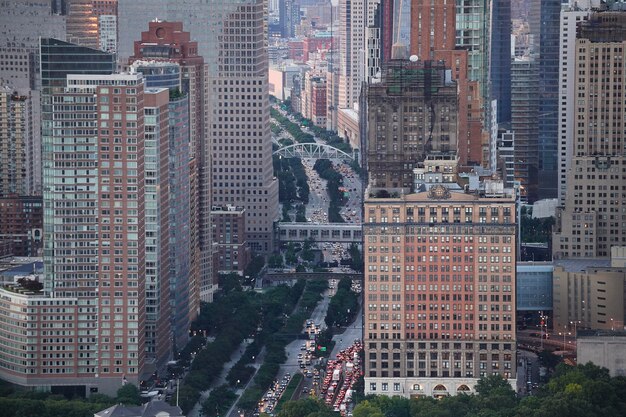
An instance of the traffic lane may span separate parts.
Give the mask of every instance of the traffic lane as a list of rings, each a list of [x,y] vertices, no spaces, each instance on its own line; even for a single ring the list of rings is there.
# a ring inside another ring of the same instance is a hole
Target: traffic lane
[[[347,327],[343,333],[334,335],[332,339],[336,342],[330,357],[331,359],[335,358],[338,353],[342,350],[347,348],[353,344],[355,339],[363,340],[363,325],[362,308],[360,305],[359,311],[355,320],[349,327]]]

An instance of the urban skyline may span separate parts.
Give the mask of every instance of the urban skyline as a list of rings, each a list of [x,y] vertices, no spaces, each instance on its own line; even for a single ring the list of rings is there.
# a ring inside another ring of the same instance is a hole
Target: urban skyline
[[[626,108],[622,95],[625,86],[626,8],[622,4],[597,0],[557,3],[544,0],[469,0],[461,2],[406,0],[243,0],[234,3],[224,0],[4,0],[0,12],[0,321],[0,378],[16,387],[69,397],[114,396],[135,385],[151,407],[167,399],[181,416],[279,414],[274,401],[293,380],[291,365],[303,371],[293,399],[315,395],[343,417],[350,416],[355,406],[351,393],[420,398],[477,395],[486,379],[495,378],[520,398],[531,395],[546,379],[538,373],[543,351],[559,353],[564,365],[576,365],[576,353],[608,368],[613,375],[626,374],[618,347],[590,353],[589,344],[607,346],[606,335],[626,336],[626,239]],[[233,350],[220,364],[237,376],[199,376],[194,359],[211,350],[214,339]],[[224,382],[236,398],[228,409],[209,411],[207,380]],[[240,309],[250,317],[240,341],[215,337],[222,323],[239,319]],[[294,327],[271,343],[282,343],[298,332],[292,318],[301,319],[306,342],[280,345],[280,362],[265,331]],[[276,386],[245,406],[248,383],[257,389],[270,363]],[[315,362],[329,348],[338,361]],[[184,405],[178,409],[179,388],[183,387]]]

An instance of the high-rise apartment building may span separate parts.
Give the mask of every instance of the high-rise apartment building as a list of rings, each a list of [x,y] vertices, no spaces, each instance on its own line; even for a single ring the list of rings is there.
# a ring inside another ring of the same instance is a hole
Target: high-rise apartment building
[[[370,185],[367,191],[364,212],[364,257],[365,261],[364,310],[365,393],[407,396],[432,396],[437,397],[474,392],[478,378],[495,373],[500,374],[515,387],[516,359],[515,324],[515,308],[516,198],[513,189],[504,189],[501,182],[487,181],[477,190],[465,190],[454,182],[456,161],[429,157],[416,172],[416,187],[408,193],[384,196],[381,191],[391,191]]]
[[[587,19],[591,12],[591,8],[599,6],[599,1],[595,0],[584,2],[578,1],[571,4],[563,5],[560,14],[559,45],[559,98],[558,109],[559,115],[558,148],[558,196],[561,206],[565,203],[567,173],[570,168],[570,157],[573,153],[574,134],[576,122],[574,118],[577,96],[574,86],[576,71],[574,64],[576,41],[576,32],[577,24]]]
[[[626,207],[626,135],[622,126],[623,114],[626,108],[620,93],[626,86],[626,77],[621,69],[625,63],[622,52],[626,46],[626,12],[609,10],[590,14],[588,20],[581,20],[578,24],[575,47],[575,66],[574,89],[577,93],[575,98],[576,102],[572,120],[574,124],[569,167],[566,179],[565,205],[557,213],[556,231],[553,235],[553,258],[608,258],[611,247],[626,244],[626,228],[622,217]]]
[[[170,356],[172,338],[170,292],[171,277],[170,234],[170,177],[169,98],[169,90],[165,88],[144,88],[144,124],[145,128],[144,141],[144,219],[145,241],[145,294],[146,316],[145,326],[146,340],[146,363],[158,370]]]
[[[123,379],[138,384],[146,363],[146,339],[145,212],[144,133],[144,89],[141,75],[67,75],[66,87],[54,89],[51,94],[51,131],[44,135],[44,291],[53,298],[67,299],[81,306],[81,311],[74,310],[66,319],[75,321],[70,344],[65,340],[67,360],[47,367],[42,363],[36,372],[40,380],[28,374],[34,384],[74,385],[93,386],[105,392],[115,392]],[[52,384],[48,377],[56,378]]]
[[[198,42],[192,40],[189,32],[183,30],[183,23],[179,22],[151,21],[147,23],[148,31],[142,31],[139,40],[134,40],[134,53],[130,57],[128,63],[132,64],[137,60],[177,63],[182,74],[174,75],[173,70],[164,68],[160,78],[166,77],[168,73],[173,82],[180,82],[181,91],[190,96],[190,113],[191,145],[192,156],[196,156],[202,160],[204,136],[205,77],[204,58],[198,54]],[[167,86],[152,77],[148,77],[151,82],[158,82],[161,87]],[[151,71],[157,71],[154,65]]]
[[[194,165],[199,171],[194,174],[199,181],[200,193],[198,217],[191,218],[191,226],[199,231],[198,235],[201,254],[205,254],[201,263],[200,276],[203,283],[203,299],[209,302],[213,288],[212,256],[213,246],[211,241],[210,218],[210,159],[207,155],[208,149],[206,138],[205,104],[206,98],[206,68],[204,58],[198,54],[198,43],[192,40],[189,32],[183,30],[183,24],[178,22],[149,21],[148,30],[141,32],[141,41],[134,41],[134,53],[129,59],[129,63],[135,70],[146,73],[146,82],[150,85],[168,88],[174,92],[178,88],[188,102],[188,124],[190,144],[188,150],[189,157],[197,159]],[[185,336],[181,334],[177,338],[181,343]],[[181,317],[177,312],[175,317]]]
[[[145,87],[160,89],[167,88],[169,97],[167,118],[169,122],[168,167],[163,168],[159,176],[152,176],[152,181],[160,184],[163,179],[167,178],[169,189],[169,241],[164,244],[169,245],[170,288],[172,332],[176,346],[183,347],[189,337],[190,318],[194,319],[197,313],[191,306],[198,304],[195,300],[189,298],[198,294],[189,288],[196,287],[199,276],[195,267],[191,265],[192,259],[191,253],[196,248],[191,246],[191,236],[197,236],[198,220],[191,216],[191,201],[198,198],[193,194],[191,174],[197,177],[197,173],[190,172],[190,153],[189,94],[181,93],[181,71],[178,63],[157,61],[134,61],[131,67],[132,71],[141,72],[144,76]],[[163,209],[160,204],[157,208],[161,214]],[[149,185],[147,177],[147,191]]]
[[[451,78],[450,72],[443,64],[426,61],[392,60],[383,66],[381,82],[368,85],[367,98],[368,115],[367,120],[368,130],[366,159],[371,184],[376,187],[399,189],[411,189],[413,185],[413,169],[431,153],[455,153],[457,145],[457,119],[458,115],[457,84]]]
[[[201,190],[203,210],[210,210],[211,205],[223,206],[229,204],[246,208],[246,227],[251,249],[256,252],[267,253],[273,249],[273,223],[278,217],[278,183],[273,177],[271,158],[271,138],[269,126],[268,63],[266,40],[265,8],[262,0],[247,0],[239,3],[225,2],[208,3],[200,0],[194,0],[183,3],[171,0],[118,0],[120,46],[120,57],[129,56],[128,50],[124,50],[125,39],[138,39],[137,21],[151,21],[155,14],[169,21],[180,21],[198,43],[198,54],[203,57],[208,68],[208,77],[206,83],[206,119],[205,142],[206,161],[211,163],[212,200],[208,206],[204,204],[208,195],[206,190]],[[203,222],[203,236],[210,232],[210,224]],[[223,35],[225,31],[230,32],[228,36]]]

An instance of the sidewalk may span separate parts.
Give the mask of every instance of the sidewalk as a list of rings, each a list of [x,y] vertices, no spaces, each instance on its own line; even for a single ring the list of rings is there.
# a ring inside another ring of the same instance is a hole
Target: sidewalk
[[[265,347],[263,347],[253,363],[249,364],[249,366],[253,366],[255,369],[255,371],[246,384],[243,388],[240,388],[235,392],[237,396],[230,409],[225,414],[226,417],[230,416],[233,417],[239,416],[235,409],[239,400],[242,395],[252,382],[263,362],[264,358],[266,352]]]
[[[201,417],[201,412],[202,404],[209,396],[213,388],[217,387],[225,383],[226,383],[226,377],[231,368],[236,364],[243,355],[246,349],[249,344],[248,341],[252,339],[247,339],[242,342],[237,350],[233,354],[229,362],[225,363],[221,373],[219,377],[214,381],[211,387],[207,390],[202,392],[199,401],[195,404],[193,408],[187,415],[189,417]]]

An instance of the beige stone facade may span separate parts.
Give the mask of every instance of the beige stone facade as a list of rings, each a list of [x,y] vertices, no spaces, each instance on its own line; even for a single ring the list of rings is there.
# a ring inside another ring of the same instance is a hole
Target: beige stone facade
[[[622,70],[626,64],[626,12],[599,12],[591,15],[588,20],[581,23],[577,33],[575,61],[575,77],[576,105],[571,122],[574,126],[566,177],[565,205],[557,214],[556,232],[553,236],[553,255],[555,259],[609,257],[611,247],[626,244],[626,130],[623,122],[626,111],[622,92],[626,85],[626,73]]]
[[[555,329],[572,331],[573,322],[577,324],[577,328],[615,330],[624,328],[626,279],[626,268],[618,252],[623,252],[625,248],[614,248],[613,252],[615,256],[612,261],[597,259],[563,260],[555,263],[553,283],[553,317]]]

